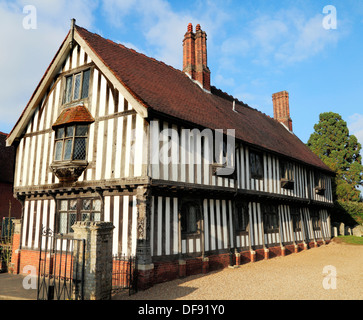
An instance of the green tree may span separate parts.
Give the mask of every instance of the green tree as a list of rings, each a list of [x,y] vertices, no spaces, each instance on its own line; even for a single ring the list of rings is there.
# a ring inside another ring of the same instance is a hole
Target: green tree
[[[339,114],[331,112],[320,113],[319,122],[314,125],[315,132],[311,134],[307,144],[310,149],[326,164],[337,174],[334,183],[333,183],[337,200],[346,201],[359,201],[360,197],[360,191],[358,187],[363,184],[363,169],[360,152],[361,146],[356,137],[350,134],[346,123]]]

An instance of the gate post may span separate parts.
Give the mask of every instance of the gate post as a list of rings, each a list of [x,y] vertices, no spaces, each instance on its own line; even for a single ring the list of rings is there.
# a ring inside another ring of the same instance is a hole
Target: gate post
[[[21,230],[21,220],[19,219],[15,219],[14,221],[13,219],[14,227],[12,245],[12,249],[11,264],[10,269],[8,266],[8,271],[10,274],[10,272],[14,274],[19,274],[20,262],[20,244],[21,238],[20,240]]]
[[[73,252],[74,256],[73,270],[74,280],[76,276],[75,273],[83,270],[83,298],[86,300],[104,300],[111,299],[112,281],[112,240],[114,225],[110,222],[100,222],[80,221],[75,223],[72,227],[74,231],[75,247]],[[77,243],[79,238],[85,240],[85,250],[80,250]],[[76,298],[74,291],[74,298]]]
[[[137,253],[136,251],[138,279],[137,287],[143,290],[148,288],[152,286],[153,284],[154,266],[152,262],[150,240],[151,208],[151,193],[150,189],[145,186],[138,186],[136,195],[137,201]]]

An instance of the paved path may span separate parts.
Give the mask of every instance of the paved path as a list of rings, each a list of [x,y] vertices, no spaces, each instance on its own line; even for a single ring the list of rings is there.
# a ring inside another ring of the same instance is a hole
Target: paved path
[[[258,299],[319,300],[363,300],[363,246],[339,244],[333,242],[328,245],[295,254],[247,264],[235,269],[225,269],[204,275],[196,275],[156,285],[148,290],[142,291],[130,297],[125,294],[114,296],[114,300],[169,300],[173,299],[180,300],[201,300]],[[36,289],[25,290],[22,284],[25,276],[0,273],[0,300],[21,299],[36,300]],[[322,272],[325,266],[334,266],[336,270],[336,289],[324,290],[323,283],[334,284],[330,281],[324,280],[327,275]]]
[[[278,300],[282,299],[293,300],[363,300],[363,246],[356,246],[331,242],[329,245],[314,248],[284,257],[279,257],[254,263],[249,263],[235,269],[229,268],[203,275],[197,275],[156,285],[149,289],[130,296],[115,296],[114,299],[139,300],[149,299],[158,300],[180,299],[195,300],[201,299],[214,300],[226,300],[255,299]],[[335,284],[326,278],[327,274],[322,274],[325,266],[333,266],[336,270],[336,289],[325,290],[322,283]]]
[[[30,289],[26,290],[23,286],[23,281],[25,276],[20,275],[16,275],[5,273],[0,273],[0,300],[36,300],[37,294],[37,289]],[[24,280],[27,282],[27,279]]]

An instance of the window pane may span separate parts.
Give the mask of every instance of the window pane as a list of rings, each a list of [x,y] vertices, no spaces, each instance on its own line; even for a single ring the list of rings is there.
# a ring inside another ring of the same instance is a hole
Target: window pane
[[[60,203],[60,210],[64,211],[68,211],[67,210],[68,201],[66,200],[62,200]]]
[[[63,102],[67,103],[71,101],[72,86],[72,82],[73,76],[71,76],[66,78],[66,82],[65,97],[65,101]]]
[[[67,214],[66,212],[62,212],[61,214],[60,212],[59,223],[59,233],[65,234],[66,232],[67,234]]]
[[[89,199],[85,199],[87,200],[83,200],[82,210],[91,210],[91,200]]]
[[[80,99],[80,91],[81,87],[80,89],[81,81],[81,74],[77,74],[76,76],[75,74],[74,87],[74,91],[73,100],[77,100]]]
[[[66,137],[73,137],[74,127],[75,126],[69,126],[71,127],[67,127],[66,130]]]
[[[86,158],[86,139],[84,138],[75,138],[75,143],[73,159],[76,160],[85,160]]]
[[[196,232],[197,230],[196,209],[194,206],[190,206],[189,210],[188,219],[188,232]]]
[[[58,141],[56,142],[55,151],[55,160],[62,160],[62,153],[63,141]]]
[[[93,203],[93,210],[97,211],[101,211],[101,200],[94,200]]]
[[[76,128],[76,136],[87,136],[88,130],[88,125],[78,125]]]
[[[69,210],[76,210],[77,208],[77,200],[70,200],[70,205]]]
[[[70,139],[65,141],[64,155],[63,159],[65,160],[69,160],[71,159],[72,145],[72,139],[71,141]]]
[[[100,221],[101,219],[101,215],[98,211],[97,213],[94,213],[93,220],[94,221]]]
[[[56,139],[60,139],[64,137],[64,128],[59,128],[58,130],[57,128],[56,135]]]
[[[68,230],[69,232],[73,232],[73,229],[72,231],[71,226],[73,226],[76,221],[76,213],[69,213],[68,216]]]
[[[90,221],[90,213],[82,213],[82,221]]]
[[[82,99],[88,97],[89,90],[89,86],[90,70],[87,70],[83,72],[83,76],[82,91]]]

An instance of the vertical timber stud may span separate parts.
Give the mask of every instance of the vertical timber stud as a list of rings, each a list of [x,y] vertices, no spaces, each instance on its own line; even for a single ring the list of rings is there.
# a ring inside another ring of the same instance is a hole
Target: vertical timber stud
[[[251,231],[251,225],[253,220],[252,219],[252,208],[251,201],[248,206],[249,210],[248,209],[249,215],[249,221],[248,228],[249,242],[250,258],[250,262],[255,262],[256,260],[256,251],[255,251],[253,246],[252,245],[252,239],[250,231]]]
[[[260,210],[261,216],[261,229],[262,239],[264,254],[264,258],[265,260],[269,259],[269,250],[266,245],[265,240],[266,242],[265,235],[265,228],[264,224],[265,210]]]
[[[307,232],[305,228],[305,221],[303,211],[304,213],[303,209],[300,209],[301,225],[302,232],[303,236],[303,240],[304,250],[307,250],[308,248],[307,233],[305,232]]]
[[[278,218],[279,222],[279,226],[278,228],[279,232],[279,236],[281,252],[281,256],[285,256],[286,253],[284,244],[282,238],[283,235],[282,234],[281,227],[282,223],[282,219],[281,212],[277,206],[277,211],[279,219]]]
[[[292,216],[290,210],[289,212],[289,222],[291,233],[292,238],[294,247],[294,252],[297,253],[298,253],[298,248],[295,235],[294,226],[292,219]]]
[[[322,218],[322,216],[320,211],[319,209],[318,216],[318,220],[321,233],[321,236],[324,246],[326,243],[323,231]]]
[[[145,186],[138,186],[136,191],[137,207],[137,246],[136,253],[138,273],[138,284],[137,286],[141,289],[146,289],[152,286],[153,273],[154,269],[154,265],[152,264],[151,251],[150,235],[151,203],[151,193],[150,189]]]
[[[205,256],[205,223],[204,210],[201,210],[201,240],[202,258],[202,273],[204,274],[208,273],[209,269],[209,258]],[[201,208],[203,208],[203,202],[201,205]]]

